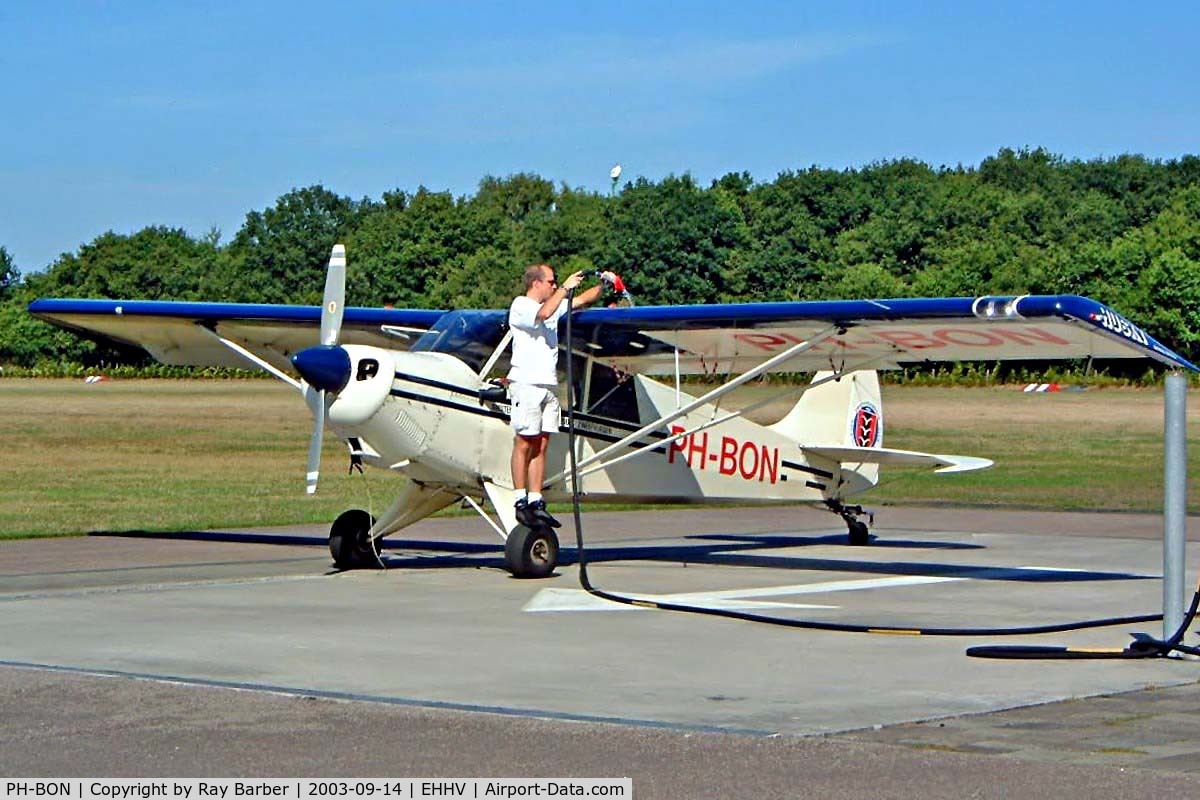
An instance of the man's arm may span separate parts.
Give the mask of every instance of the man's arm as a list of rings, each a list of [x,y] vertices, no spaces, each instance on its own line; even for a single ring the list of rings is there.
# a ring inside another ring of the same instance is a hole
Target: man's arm
[[[573,309],[582,307],[590,304],[598,300],[602,292],[602,285],[598,284],[575,295],[572,305]]]
[[[538,322],[544,321],[555,313],[567,295],[568,291],[578,287],[583,277],[582,271],[577,271],[564,280],[538,310],[536,317]],[[578,306],[578,301],[572,307]]]
[[[536,322],[542,322],[554,314],[562,303],[566,296],[567,292],[565,287],[559,285],[547,300],[543,302],[536,312]]]

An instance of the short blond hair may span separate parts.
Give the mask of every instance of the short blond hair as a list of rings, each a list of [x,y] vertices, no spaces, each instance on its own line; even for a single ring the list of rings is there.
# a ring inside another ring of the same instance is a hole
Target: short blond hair
[[[529,266],[525,269],[523,278],[525,290],[528,291],[536,281],[543,279],[543,270],[549,270],[552,275],[554,270],[550,265],[542,263],[543,264],[534,264]]]

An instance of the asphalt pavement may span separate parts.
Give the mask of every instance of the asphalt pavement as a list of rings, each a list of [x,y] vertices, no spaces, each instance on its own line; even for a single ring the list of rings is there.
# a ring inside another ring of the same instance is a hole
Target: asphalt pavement
[[[1160,621],[1028,637],[875,635],[808,630],[604,603],[580,591],[573,530],[563,530],[563,563],[552,578],[522,582],[504,573],[499,538],[469,516],[422,521],[384,550],[385,571],[338,573],[331,569],[322,528],[203,532],[171,537],[112,535],[0,542],[0,774],[7,777],[631,776],[637,797],[1130,797],[1154,790],[1200,796],[1200,665],[1177,659],[1125,661],[985,661],[965,656],[970,645],[1004,643],[1121,649],[1134,633],[1162,634]],[[585,514],[588,572],[600,587],[632,596],[779,618],[869,626],[1002,628],[1161,611],[1161,518],[1151,515],[880,508],[869,547],[849,547],[836,517],[806,508],[723,509]],[[1200,553],[1191,546],[1188,581],[1200,570]]]

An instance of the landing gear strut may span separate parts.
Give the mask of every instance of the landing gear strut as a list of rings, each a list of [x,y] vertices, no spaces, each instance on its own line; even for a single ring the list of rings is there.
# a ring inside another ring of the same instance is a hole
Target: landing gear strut
[[[868,522],[873,524],[873,514],[859,506],[845,505],[835,500],[825,500],[826,504],[832,512],[837,513],[845,522],[848,528],[848,543],[853,546],[864,546],[869,544],[870,538],[868,523],[858,518],[864,516],[868,517]]]
[[[340,570],[348,570],[383,567],[374,543],[369,536],[370,530],[376,519],[363,509],[351,509],[341,514],[331,526],[329,538],[329,548],[335,564]]]

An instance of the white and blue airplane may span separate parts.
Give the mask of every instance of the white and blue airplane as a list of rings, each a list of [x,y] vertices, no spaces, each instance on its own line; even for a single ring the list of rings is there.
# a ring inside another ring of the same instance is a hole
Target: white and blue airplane
[[[1016,296],[599,308],[575,312],[571,321],[578,490],[591,502],[716,503],[820,503],[842,516],[854,546],[870,541],[862,509],[846,503],[876,485],[883,465],[927,466],[945,474],[991,467],[988,459],[885,448],[883,406],[876,371],[913,363],[976,360],[1150,358],[1174,369],[1200,370],[1103,304],[1082,296]],[[347,444],[352,460],[408,477],[393,503],[377,519],[356,508],[335,519],[328,538],[333,561],[342,570],[378,565],[378,540],[455,502],[472,506],[505,542],[508,567],[518,577],[545,577],[557,565],[558,541],[552,529],[520,526],[513,514],[509,404],[491,376],[506,374],[510,341],[506,311],[343,308],[346,252],[341,244],[332,250],[322,307],[124,300],[38,299],[28,306],[32,315],[86,335],[139,345],[164,364],[241,367],[251,363],[296,388],[316,417],[308,454],[307,491],[317,489],[322,437],[327,426]],[[760,425],[719,404],[726,394],[758,376],[778,372],[815,374],[810,384],[783,390],[799,397],[793,408],[774,424]],[[573,497],[566,436],[552,436],[548,450],[547,500],[562,503]],[[729,376],[697,398],[682,389],[684,375]]]

